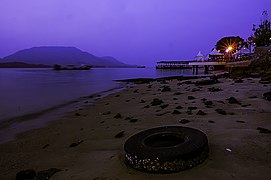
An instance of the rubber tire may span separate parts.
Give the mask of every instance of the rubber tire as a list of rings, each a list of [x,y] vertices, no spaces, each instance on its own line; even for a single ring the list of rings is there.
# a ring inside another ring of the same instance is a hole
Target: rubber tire
[[[196,129],[191,128],[187,127],[177,126],[166,126],[164,127],[159,127],[140,132],[134,135],[127,140],[124,145],[125,156],[125,160],[128,165],[138,170],[143,172],[154,173],[172,173],[181,171],[186,169],[191,168],[203,162],[208,156],[209,150],[207,136],[202,132]],[[174,146],[166,147],[154,147],[146,145],[145,142],[146,139],[152,136],[158,135],[160,134],[168,134],[175,135],[184,139],[184,142],[181,143]]]

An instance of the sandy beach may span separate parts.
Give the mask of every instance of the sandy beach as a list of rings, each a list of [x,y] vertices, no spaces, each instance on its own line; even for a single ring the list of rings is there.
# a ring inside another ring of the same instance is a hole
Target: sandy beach
[[[53,175],[50,179],[106,179],[110,180],[121,179],[223,179],[263,179],[270,179],[271,163],[271,133],[261,133],[257,128],[271,129],[271,102],[263,98],[263,93],[271,90],[271,84],[263,84],[259,83],[260,78],[246,78],[240,83],[228,78],[219,78],[218,83],[210,85],[194,85],[198,79],[180,81],[176,80],[158,81],[130,86],[121,91],[100,99],[96,103],[76,108],[57,121],[50,122],[47,127],[33,130],[19,134],[14,141],[0,145],[0,179],[15,179],[17,172],[27,169],[38,171],[54,168],[61,170]],[[148,174],[137,171],[125,165],[123,145],[128,138],[141,131],[155,127],[170,125],[184,126],[199,129],[207,135],[210,149],[209,157],[201,164],[191,169],[177,173],[169,174]],[[150,105],[154,98],[158,98],[164,102],[160,105],[154,106]],[[229,97],[234,97],[240,103],[229,103]],[[119,132],[123,132],[123,136],[115,137]]]

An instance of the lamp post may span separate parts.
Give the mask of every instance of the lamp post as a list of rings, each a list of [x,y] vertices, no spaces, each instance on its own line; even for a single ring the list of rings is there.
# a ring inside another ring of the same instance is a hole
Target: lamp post
[[[233,46],[229,46],[226,50],[227,54],[228,52],[229,62],[230,60],[230,55],[232,54],[230,54],[233,48],[231,47]]]

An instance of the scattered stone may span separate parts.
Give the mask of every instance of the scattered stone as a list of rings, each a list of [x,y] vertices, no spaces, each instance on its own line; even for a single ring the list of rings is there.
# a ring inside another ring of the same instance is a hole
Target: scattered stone
[[[207,106],[212,106],[213,104],[213,102],[211,101],[206,101],[203,103]]]
[[[260,133],[265,133],[270,134],[271,132],[271,130],[265,128],[259,127],[256,129],[259,130]]]
[[[184,93],[179,92],[175,92],[174,95],[182,95]]]
[[[234,91],[237,92],[239,92],[239,90]]]
[[[181,114],[181,112],[177,110],[175,110],[171,113],[174,114]]]
[[[43,171],[38,172],[37,175],[36,179],[39,180],[47,180],[51,178],[54,174],[62,170],[55,168],[51,168]]]
[[[100,124],[102,124],[106,121],[101,121]]]
[[[227,112],[222,109],[215,109],[216,112],[223,115],[227,115]]]
[[[82,140],[77,142],[76,142],[69,145],[69,147],[75,147],[82,143],[83,142],[85,141]]]
[[[137,119],[132,119],[128,122],[133,122],[131,123],[136,122],[139,120]]]
[[[28,170],[23,170],[17,173],[16,176],[16,180],[30,180],[35,178],[36,177],[36,173],[35,170],[31,169],[26,169]]]
[[[239,104],[240,105],[241,104],[236,98],[232,97],[231,96],[228,100],[227,98],[228,102],[228,103],[233,104]]]
[[[207,113],[206,113],[201,110],[200,109],[197,113],[197,115],[207,115]]]
[[[49,145],[50,144],[47,144],[43,146],[42,149],[46,149]]]
[[[90,97],[90,99],[94,97],[92,96],[88,96],[89,99]]]
[[[186,119],[183,119],[179,120],[179,123],[184,124],[186,124],[190,122],[190,121]]]
[[[194,92],[199,91],[201,90],[197,88],[193,88],[191,91]]]
[[[163,87],[161,91],[162,92],[166,92],[171,91],[171,88],[168,86],[163,86]]]
[[[242,79],[238,79],[233,82],[237,83],[243,83],[243,80]]]
[[[169,106],[168,104],[165,104],[160,106],[163,110],[164,109]]]
[[[245,105],[241,105],[241,107],[247,107],[252,105],[250,104],[243,104]]]
[[[88,101],[83,102],[86,104],[90,102]]]
[[[191,110],[187,110],[186,112],[188,115],[192,115],[192,111]]]
[[[107,115],[111,114],[111,111],[107,111],[103,113],[101,114],[103,115]]]
[[[109,103],[104,104],[107,105],[109,105]]]
[[[126,102],[129,102],[131,100],[126,100]]]
[[[141,100],[140,103],[145,103],[146,101],[145,100]]]
[[[200,99],[204,102],[208,99],[205,98]]]
[[[75,113],[75,116],[81,116],[81,114],[79,113]]]
[[[137,93],[138,93],[138,89],[137,89],[132,92]]]
[[[178,100],[178,98],[173,98],[173,100]]]
[[[240,123],[245,123],[245,121],[238,120],[235,122]]]
[[[267,101],[271,101],[271,91],[267,92],[266,91],[263,95],[264,99],[269,100]]]
[[[152,88],[152,85],[148,85],[147,88]]]
[[[114,138],[120,138],[124,136],[124,132],[126,131],[122,131],[120,132],[114,136],[116,137]]]
[[[256,96],[251,96],[248,98],[252,99],[259,98]]]
[[[158,116],[162,116],[166,114],[170,113],[170,111],[165,111],[167,112],[160,113],[155,115]]]
[[[194,96],[188,96],[188,100],[191,100],[196,99]]]
[[[225,102],[221,101],[216,101],[220,103],[225,104]]]
[[[163,102],[163,101],[157,98],[153,99],[153,101],[151,103],[152,106],[155,106],[160,105],[165,102]]]
[[[120,97],[119,93],[118,95],[114,96],[116,97]]]
[[[213,79],[205,79],[207,80],[203,80],[197,81],[194,83],[197,85],[211,85],[217,83],[217,80]]]
[[[119,113],[115,115],[114,118],[118,119],[122,117],[120,113]]]
[[[216,123],[214,121],[210,120],[207,122],[212,123]]]
[[[207,89],[211,92],[217,92],[222,91],[222,89],[218,87],[211,87],[213,88],[209,88]]]
[[[174,109],[183,109],[183,107],[179,105],[180,106],[178,106]]]
[[[196,110],[198,108],[196,107],[188,107],[188,110]]]
[[[151,106],[147,105],[142,108],[149,108]]]

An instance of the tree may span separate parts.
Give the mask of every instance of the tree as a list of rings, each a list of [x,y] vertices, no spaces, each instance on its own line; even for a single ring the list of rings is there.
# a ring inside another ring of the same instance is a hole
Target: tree
[[[254,42],[256,45],[257,46],[269,46],[271,43],[271,36],[270,21],[268,20],[268,16],[267,11],[264,11],[263,10],[261,23],[258,28],[255,28],[255,25],[253,25],[254,37]]]
[[[228,37],[224,37],[219,40],[216,44],[216,49],[221,53],[226,53],[230,46],[231,48],[231,52],[233,53],[238,50],[240,49],[240,44],[243,44],[244,43],[244,39],[238,36],[232,36]]]

